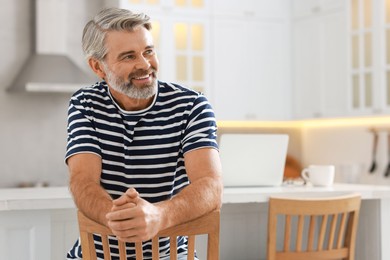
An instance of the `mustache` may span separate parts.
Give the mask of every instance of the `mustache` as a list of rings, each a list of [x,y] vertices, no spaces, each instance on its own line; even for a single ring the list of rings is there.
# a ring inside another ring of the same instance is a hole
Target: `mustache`
[[[131,80],[133,78],[140,77],[146,75],[152,74],[154,77],[156,74],[157,70],[153,68],[151,68],[147,70],[138,70],[129,74],[128,79]]]

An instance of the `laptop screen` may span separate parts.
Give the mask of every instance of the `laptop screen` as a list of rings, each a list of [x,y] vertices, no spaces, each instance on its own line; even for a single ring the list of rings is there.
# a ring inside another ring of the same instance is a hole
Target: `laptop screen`
[[[242,187],[265,186],[278,186],[282,184],[288,144],[288,134],[263,134],[257,133],[253,134],[237,133],[225,133],[220,136],[219,145],[222,168],[223,183],[225,187]]]

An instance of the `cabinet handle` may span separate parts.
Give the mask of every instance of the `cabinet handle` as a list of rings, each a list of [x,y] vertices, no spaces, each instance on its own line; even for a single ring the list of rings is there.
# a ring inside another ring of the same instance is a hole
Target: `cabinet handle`
[[[375,114],[381,114],[383,112],[381,108],[373,108],[372,112]]]
[[[321,7],[320,6],[316,6],[311,9],[312,13],[320,13],[321,11]]]
[[[255,16],[255,12],[254,11],[246,10],[242,12],[244,13],[243,14],[246,16],[251,16],[251,17]]]
[[[323,117],[323,116],[321,112],[314,112],[313,115],[314,118],[319,118]]]

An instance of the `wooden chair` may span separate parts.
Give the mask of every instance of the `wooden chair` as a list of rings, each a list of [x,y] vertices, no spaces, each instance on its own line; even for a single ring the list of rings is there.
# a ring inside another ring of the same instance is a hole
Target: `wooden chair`
[[[267,259],[272,260],[289,259],[287,260],[337,259],[345,259],[354,260],[355,244],[359,212],[361,199],[359,195],[352,194],[344,196],[327,198],[281,198],[271,197],[269,201]],[[284,221],[284,232],[279,233],[283,238],[283,248],[277,248],[277,226],[282,230]],[[278,219],[281,225],[278,226]]]
[[[158,237],[170,237],[170,260],[177,260],[177,236],[188,236],[188,254],[187,259],[194,260],[195,242],[195,236],[198,235],[207,234],[207,259],[212,260],[219,260],[219,241],[220,219],[220,211],[214,211],[199,218],[167,229],[159,232],[152,240],[152,260],[159,260],[159,248]],[[82,251],[83,255],[83,259],[88,260],[97,259],[96,255],[96,251],[94,243],[93,234],[97,234],[101,235],[104,254],[104,259],[111,259],[108,241],[108,236],[112,236],[112,232],[109,228],[94,221],[88,218],[79,211],[78,212],[78,218]],[[135,243],[136,256],[136,260],[142,260],[143,256],[142,243],[140,242]],[[126,254],[125,243],[119,241],[119,250],[120,260],[126,260]]]

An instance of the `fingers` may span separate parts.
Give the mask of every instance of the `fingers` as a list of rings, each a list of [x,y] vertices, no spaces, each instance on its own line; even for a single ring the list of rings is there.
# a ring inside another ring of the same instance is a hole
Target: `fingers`
[[[131,198],[134,198],[139,197],[139,193],[135,190],[137,189],[131,188],[130,188],[124,193]]]
[[[114,200],[113,201],[113,205],[116,206],[120,206],[125,204],[131,202],[136,204],[136,202],[139,197],[139,193],[133,188],[129,188],[123,195],[118,198]]]
[[[120,205],[116,206],[118,205],[113,205],[111,209],[111,211],[117,211],[126,209],[133,208],[137,206],[138,205],[132,202],[128,202],[128,203]]]
[[[117,238],[122,241],[129,242],[145,241],[150,239],[151,238],[146,231],[146,229],[144,225],[137,224],[138,221],[134,219],[131,219],[123,221],[115,222],[117,221],[109,222],[109,226],[112,231]]]
[[[118,211],[112,214],[107,214],[107,218],[109,219],[108,223],[108,227],[112,230],[113,234],[120,240],[126,242],[141,242],[150,239],[145,232],[146,232],[146,224],[142,218],[135,217],[124,219],[122,214]]]
[[[122,205],[117,206],[115,205],[114,205],[109,213],[106,214],[106,219],[109,221],[119,221],[133,218],[134,212],[137,206],[135,203],[130,202]]]

